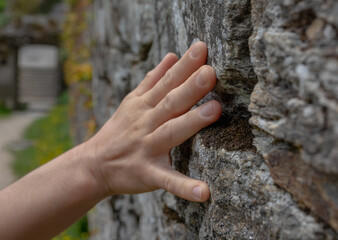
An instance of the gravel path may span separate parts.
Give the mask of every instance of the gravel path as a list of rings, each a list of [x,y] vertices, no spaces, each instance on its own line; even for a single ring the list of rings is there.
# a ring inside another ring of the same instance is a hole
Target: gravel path
[[[9,145],[14,145],[19,142],[22,138],[23,133],[26,128],[35,120],[43,115],[43,113],[37,112],[31,112],[27,111],[25,112],[16,112],[12,113],[9,117],[3,118],[0,119],[0,189],[2,189],[10,184],[16,180],[16,178],[11,168],[11,164],[14,158],[13,156],[7,149]]]

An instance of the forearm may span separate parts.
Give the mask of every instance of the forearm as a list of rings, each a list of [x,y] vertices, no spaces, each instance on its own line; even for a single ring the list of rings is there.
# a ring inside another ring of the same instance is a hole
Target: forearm
[[[82,216],[99,201],[106,196],[102,188],[102,184],[99,184],[92,170],[90,156],[86,155],[82,145],[69,151],[43,166],[34,171],[0,192],[0,239],[49,239],[66,228]]]

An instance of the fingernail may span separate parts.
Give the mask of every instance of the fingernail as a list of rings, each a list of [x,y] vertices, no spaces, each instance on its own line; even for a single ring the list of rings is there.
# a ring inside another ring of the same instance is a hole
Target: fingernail
[[[196,85],[200,87],[203,87],[209,82],[207,78],[205,76],[203,68],[199,73],[196,79]]]
[[[191,48],[189,53],[191,58],[197,58],[199,56],[200,52],[200,50],[198,46],[196,45],[198,44],[193,44],[193,46]]]
[[[200,200],[202,197],[202,191],[201,187],[197,186],[198,187],[193,188],[193,193],[196,199]]]
[[[212,104],[209,103],[209,104],[204,105],[200,111],[201,116],[206,117],[208,117],[213,114],[213,109]]]

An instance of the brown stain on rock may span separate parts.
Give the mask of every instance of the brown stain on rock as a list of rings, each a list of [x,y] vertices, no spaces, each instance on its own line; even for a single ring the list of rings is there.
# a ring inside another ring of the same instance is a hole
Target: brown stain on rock
[[[338,230],[338,207],[336,203],[335,195],[332,195],[332,189],[328,189],[327,185],[330,184],[331,188],[335,186],[334,192],[338,190],[338,180],[337,176],[332,176],[318,172],[309,165],[303,162],[300,156],[297,152],[293,152],[285,150],[276,150],[269,153],[265,158],[266,163],[269,166],[270,172],[276,184],[283,188],[292,194],[295,199],[307,207],[318,216],[333,227],[333,229]]]
[[[219,148],[223,148],[228,151],[244,150],[255,151],[256,150],[252,143],[254,137],[252,133],[252,129],[247,118],[234,117],[230,119],[221,116],[221,119],[215,123],[201,131],[202,141],[205,146],[209,148],[212,147],[217,149]]]

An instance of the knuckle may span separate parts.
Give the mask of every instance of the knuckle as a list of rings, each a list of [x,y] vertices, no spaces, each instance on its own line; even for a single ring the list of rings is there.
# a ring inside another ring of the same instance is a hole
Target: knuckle
[[[172,142],[173,138],[172,124],[171,126],[170,122],[167,122],[167,123],[163,125],[163,129],[162,130],[164,138],[164,140],[165,138],[167,142]]]
[[[188,111],[190,112],[187,112],[185,116],[186,118],[186,122],[191,123],[193,123],[193,119],[194,121],[192,114],[193,114],[192,111]]]
[[[195,94],[196,90],[195,92],[196,86],[195,88],[195,83],[191,83],[191,82],[187,84],[184,87],[184,91],[187,97],[188,95],[189,99],[194,99],[194,97],[196,93]]]
[[[154,142],[152,137],[150,136],[152,135],[149,135],[145,137],[142,142],[144,146],[143,145],[143,150],[147,151],[147,150],[151,149],[154,145]]]
[[[174,192],[175,186],[176,178],[172,176],[168,176],[166,179],[165,184],[165,189],[170,192]]]
[[[187,123],[189,123],[189,126],[190,130],[195,129],[196,125],[198,125],[201,120],[198,118],[194,112],[195,111],[188,111],[184,116],[184,121]]]
[[[129,93],[125,96],[124,100],[129,100],[136,96],[135,91],[133,91]]]
[[[151,102],[149,99],[150,98],[142,97],[138,100],[140,100],[139,103],[140,104],[142,108],[146,108],[150,109],[155,107]]]
[[[144,90],[145,91],[146,91],[148,87],[150,82],[152,82],[152,80],[154,77],[154,70],[152,70],[148,72],[147,73],[144,78],[136,88],[134,91],[135,91],[135,95],[140,96]]]
[[[182,69],[187,69],[192,68],[189,66],[189,62],[185,61],[187,60],[183,58],[180,60],[180,65]]]
[[[152,70],[148,72],[147,73],[145,77],[145,80],[152,79],[154,75],[154,70]]]
[[[165,74],[161,82],[162,82],[162,85],[163,89],[166,89],[171,87],[173,83],[172,79],[173,77],[173,73],[171,69],[169,69]]]
[[[172,113],[176,113],[176,109],[174,101],[174,99],[171,93],[169,93],[163,100],[163,107],[166,112]]]

